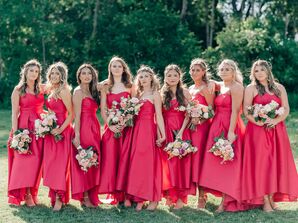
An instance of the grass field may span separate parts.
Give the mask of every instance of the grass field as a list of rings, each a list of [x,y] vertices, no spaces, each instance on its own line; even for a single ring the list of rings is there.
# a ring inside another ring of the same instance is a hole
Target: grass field
[[[196,197],[189,197],[189,205],[182,210],[176,211],[170,209],[164,205],[164,201],[160,204],[157,211],[153,212],[149,212],[145,210],[139,213],[135,212],[133,208],[116,207],[107,205],[102,205],[95,209],[87,209],[80,206],[79,202],[71,201],[69,205],[65,207],[58,213],[52,212],[49,200],[47,196],[47,188],[41,185],[39,197],[41,203],[37,207],[29,208],[24,206],[18,207],[9,206],[7,203],[6,191],[7,193],[7,156],[6,141],[8,137],[8,133],[10,128],[10,112],[6,110],[0,110],[0,176],[0,222],[4,222],[8,223],[15,222],[102,222],[132,222],[136,223],[141,222],[172,222],[238,222],[289,222],[298,223],[298,202],[292,203],[280,203],[281,210],[269,214],[265,213],[260,210],[252,210],[244,212],[215,214],[214,212],[220,200],[210,195],[206,210],[196,210]],[[288,130],[290,137],[292,148],[296,158],[296,166],[298,166],[298,112],[292,112],[287,121]]]

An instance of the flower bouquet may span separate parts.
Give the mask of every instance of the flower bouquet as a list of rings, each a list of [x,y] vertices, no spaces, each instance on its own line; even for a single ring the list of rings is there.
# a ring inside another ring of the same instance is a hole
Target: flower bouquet
[[[209,119],[213,117],[214,116],[214,112],[212,108],[212,106],[208,106],[201,104],[200,105],[197,101],[193,100],[188,103],[187,106],[179,106],[177,109],[177,110],[182,111],[186,111],[188,115],[192,118],[198,118],[200,121]],[[188,127],[189,129],[193,131],[196,129],[196,125],[192,123],[190,123]]]
[[[97,167],[99,163],[98,162],[98,156],[96,152],[94,151],[92,146],[90,146],[86,148],[82,148],[82,146],[80,145],[77,147],[78,153],[76,156],[76,158],[81,169],[85,172],[87,172],[89,168],[90,168],[93,166]]]
[[[56,128],[60,126],[57,125],[57,118],[55,114],[56,113],[51,111],[45,114],[41,114],[41,119],[36,119],[35,122],[35,131],[36,139],[40,138],[44,138],[46,134],[51,134],[51,131]],[[58,135],[53,136],[55,137],[55,141],[60,141],[63,137],[63,136],[58,134]]]
[[[266,118],[270,118],[272,119],[283,114],[285,110],[284,107],[279,107],[279,105],[276,101],[272,100],[271,102],[265,105],[259,104],[255,104],[247,107],[248,113],[248,114],[252,115],[255,121],[257,122],[259,121],[264,122],[268,119]]]
[[[232,161],[235,155],[234,153],[233,146],[230,142],[231,141],[227,140],[224,136],[224,133],[223,133],[218,137],[214,138],[215,144],[211,147],[212,148],[208,151],[211,152],[216,156],[218,156],[222,158],[221,164],[227,163],[225,162],[228,161]]]
[[[182,139],[178,138],[173,142],[168,143],[166,147],[165,146],[164,151],[168,153],[170,159],[174,157],[179,157],[180,159],[187,155],[187,154],[196,152],[197,151],[197,147],[193,147],[190,142],[192,141],[188,140],[183,141]]]
[[[32,140],[30,136],[29,135],[29,130],[25,129],[19,129],[14,132],[14,133],[10,143],[10,147],[16,151],[20,154],[31,154],[31,152],[29,148],[29,144],[30,144]]]

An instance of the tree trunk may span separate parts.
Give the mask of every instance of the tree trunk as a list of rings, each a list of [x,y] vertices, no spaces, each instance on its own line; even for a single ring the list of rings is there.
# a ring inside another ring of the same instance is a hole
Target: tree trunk
[[[285,39],[288,35],[288,28],[290,20],[290,14],[287,13],[285,17],[285,34],[284,32]]]
[[[45,47],[45,43],[44,36],[42,36],[42,47],[43,61],[43,65],[47,64],[46,63],[46,52],[44,51],[46,51]]]
[[[95,4],[94,12],[93,21],[93,28],[91,36],[91,39],[94,39],[96,35],[97,31],[97,21],[98,17],[99,5],[100,1],[98,0],[97,0]]]
[[[215,0],[212,0],[211,11],[211,19],[210,30],[209,45],[210,46],[212,47],[213,40],[213,36],[215,24]]]
[[[183,0],[182,3],[182,7],[181,11],[180,18],[182,21],[185,19],[187,13],[188,1],[189,0]]]
[[[205,16],[206,32],[206,45],[207,49],[209,47],[209,43],[210,29],[209,14],[209,1],[207,0],[205,0],[205,14],[206,12]]]

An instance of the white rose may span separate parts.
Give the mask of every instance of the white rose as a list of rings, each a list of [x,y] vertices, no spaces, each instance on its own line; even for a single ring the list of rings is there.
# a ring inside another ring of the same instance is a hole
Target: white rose
[[[11,143],[11,147],[15,148],[18,144],[18,141],[14,139],[13,139]]]
[[[221,145],[225,145],[223,144],[225,143],[223,139],[218,139],[218,143]]]
[[[130,101],[132,101],[130,102],[137,104],[135,103],[139,103],[139,99],[135,97],[132,97]]]
[[[115,123],[116,123],[120,120],[119,119],[118,117],[114,117],[113,119],[112,117],[112,122]]]

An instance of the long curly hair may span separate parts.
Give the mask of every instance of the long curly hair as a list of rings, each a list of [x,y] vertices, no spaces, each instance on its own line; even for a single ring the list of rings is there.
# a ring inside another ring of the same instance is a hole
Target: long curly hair
[[[160,88],[160,83],[159,79],[153,70],[153,69],[148,66],[144,65],[140,65],[142,66],[138,69],[136,78],[135,83],[136,87],[137,97],[139,97],[143,91],[143,87],[140,82],[139,79],[139,74],[143,73],[147,73],[150,74],[151,78],[152,78],[151,83],[151,87],[152,91],[158,91]]]
[[[35,59],[31,59],[25,63],[21,69],[20,76],[20,80],[17,86],[18,90],[19,88],[20,95],[24,95],[28,86],[27,81],[27,74],[30,67],[34,67],[34,66],[38,67],[39,71],[38,77],[37,78],[34,83],[34,94],[37,95],[40,93],[41,76],[42,68],[42,67],[39,61]]]
[[[251,80],[253,85],[254,83],[258,92],[258,94],[263,95],[266,93],[265,86],[260,83],[256,78],[254,73],[256,66],[261,66],[266,71],[267,75],[268,87],[269,91],[273,93],[277,96],[280,97],[281,95],[281,93],[277,86],[275,79],[272,72],[272,67],[270,63],[265,60],[258,60],[253,63],[251,70],[250,80]]]
[[[90,64],[84,63],[78,69],[76,75],[77,83],[80,84],[81,84],[80,76],[81,74],[82,69],[87,68],[91,71],[92,76],[92,80],[89,84],[89,90],[93,99],[97,102],[98,106],[100,104],[99,93],[97,89],[98,78],[98,74],[95,68]]]
[[[58,98],[61,91],[66,88],[70,88],[67,81],[68,77],[68,69],[66,65],[62,62],[57,62],[49,66],[46,73],[47,83],[47,89],[51,91],[53,90],[53,87],[50,80],[51,78],[51,73],[54,68],[57,70],[60,76],[60,80],[59,87],[55,89],[54,88],[53,96],[56,98]]]
[[[124,84],[126,88],[131,88],[132,86],[132,74],[127,64],[122,57],[114,56],[110,61],[108,67],[108,79],[109,89],[110,91],[114,84],[114,78],[112,73],[111,70],[112,63],[116,61],[121,63],[122,67],[123,67],[123,71],[121,80],[123,84]]]
[[[236,62],[232,60],[228,59],[224,59],[219,65],[218,67],[220,70],[220,66],[221,67],[225,64],[231,67],[233,71],[233,77],[235,81],[241,84],[243,84],[243,77],[241,72]],[[219,72],[218,75],[219,77]]]
[[[209,67],[207,63],[206,63],[204,59],[198,58],[196,58],[192,60],[190,66],[190,70],[194,67],[192,66],[199,65],[204,72],[205,70],[205,73],[203,77],[202,76],[202,80],[206,83],[208,83],[211,76],[211,73],[209,71]]]
[[[185,105],[186,103],[186,101],[183,90],[183,84],[182,80],[183,74],[181,70],[178,65],[174,64],[169,64],[165,69],[164,74],[164,78],[170,72],[168,71],[174,70],[179,76],[179,81],[177,85],[176,96],[179,106]],[[161,90],[162,99],[164,106],[166,109],[170,109],[171,105],[171,100],[173,99],[174,95],[174,94],[171,90],[169,85],[168,85],[165,80],[163,86]]]

